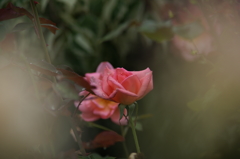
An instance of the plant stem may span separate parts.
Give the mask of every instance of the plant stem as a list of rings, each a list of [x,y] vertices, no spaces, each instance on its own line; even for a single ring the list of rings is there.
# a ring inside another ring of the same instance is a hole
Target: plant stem
[[[43,34],[39,18],[37,10],[36,5],[33,0],[30,0],[31,7],[33,12],[34,17],[33,21],[37,30],[42,46],[44,50],[46,61],[47,59],[47,62],[51,64],[51,61],[48,51],[45,40]]]
[[[130,156],[129,155],[129,154],[126,144],[125,140],[122,142],[124,150],[126,157]],[[120,126],[121,130],[121,133],[124,138],[125,138],[124,135],[124,129],[122,125]]]
[[[135,124],[132,118],[133,117],[129,117],[129,119],[131,127],[134,140],[137,151],[137,153],[141,153],[139,145],[137,136],[135,128]]]
[[[71,126],[73,130],[75,136],[77,140],[78,145],[80,149],[81,154],[84,156],[86,156],[86,152],[83,145],[81,138],[80,134],[79,136],[78,133],[77,129],[74,119],[75,118],[69,117],[69,120],[71,124]]]
[[[113,131],[114,133],[114,131],[108,128],[92,122],[87,122],[88,126],[93,127],[94,127],[104,130],[109,131]]]
[[[39,91],[38,89],[33,76],[31,72],[31,70],[27,61],[23,55],[21,55],[21,59],[22,58],[24,62],[27,67],[27,72],[31,79],[31,81],[33,85],[36,97],[39,102],[40,98]]]

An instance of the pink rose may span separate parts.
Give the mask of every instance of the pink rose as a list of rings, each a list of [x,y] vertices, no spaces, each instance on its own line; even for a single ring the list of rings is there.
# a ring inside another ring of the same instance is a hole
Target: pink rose
[[[106,62],[102,62],[98,67],[96,73],[87,73],[85,76],[87,80],[90,84],[91,85],[97,87],[93,91],[96,95],[102,98],[106,99],[119,103],[127,105],[131,104],[145,96],[147,93],[153,89],[153,86],[152,71],[148,68],[144,70],[140,71],[128,71],[123,68],[118,68],[114,69],[110,63]]]
[[[120,103],[115,103],[115,102],[103,99],[91,94],[83,101],[81,103],[79,107],[79,111],[80,110],[82,114],[81,115],[82,119],[89,122],[91,121],[95,121],[99,119],[106,119],[111,118],[111,119],[114,123],[119,124],[125,125],[127,124],[127,120],[124,118],[121,119],[119,123],[120,113],[118,108],[118,104]],[[84,91],[79,94],[81,95],[86,95],[87,93],[88,92]],[[78,106],[79,102],[80,101],[76,101],[75,104],[76,108]],[[127,113],[125,112],[124,112],[125,114]]]

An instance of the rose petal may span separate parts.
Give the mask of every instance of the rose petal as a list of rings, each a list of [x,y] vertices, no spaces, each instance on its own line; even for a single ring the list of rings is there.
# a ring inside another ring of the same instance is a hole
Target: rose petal
[[[113,90],[120,89],[125,89],[120,83],[113,78],[114,77],[109,76],[109,77],[107,81],[109,85],[110,85]],[[112,92],[111,91],[111,93],[112,93]]]
[[[102,75],[102,90],[103,90],[105,94],[109,96],[113,91],[113,88],[109,85],[108,80],[109,77],[112,73],[113,75],[115,71],[107,68],[105,68],[104,73]]]
[[[89,73],[85,74],[86,77],[91,86],[95,86],[97,88],[93,89],[93,91],[97,96],[107,99],[108,97],[108,96],[102,89],[102,80],[99,79],[99,75],[100,77],[99,73]]]
[[[98,115],[103,119],[107,119],[111,117],[114,112],[114,110],[106,108],[102,109],[96,109],[92,112],[97,115]]]
[[[127,78],[121,83],[124,88],[129,91],[133,93],[138,94],[139,89],[140,91],[141,84],[139,79],[137,75],[132,75]]]
[[[101,62],[98,67],[96,72],[101,73],[103,73],[105,69],[106,68],[110,69],[114,69],[112,65],[108,62]]]
[[[142,79],[145,75],[146,77],[146,74],[150,73],[148,72],[153,72],[148,68],[144,69],[146,70],[138,71],[131,71],[132,74],[133,72],[133,74],[138,76],[139,79]]]
[[[111,99],[116,102],[119,103],[127,105],[131,104],[137,100],[138,98],[138,96],[134,93],[131,92],[124,89],[116,89],[109,97],[109,99]]]
[[[84,101],[80,104],[79,109],[81,112],[92,112],[93,108],[94,110],[95,104],[91,102],[93,101]]]
[[[140,81],[142,84],[139,91],[137,95],[138,95],[138,100],[142,98],[144,96],[150,91],[153,89],[153,81],[152,76],[152,72],[153,71],[149,72],[141,79],[140,80]]]
[[[101,74],[99,73],[86,73],[85,76],[87,81],[90,82],[91,82],[92,77],[93,78],[98,79],[100,79]]]
[[[104,107],[110,108],[114,108],[114,110],[117,106],[119,104],[112,101],[97,97],[99,98],[96,99],[91,101],[97,106],[95,107],[102,108],[106,108]]]
[[[97,120],[101,117],[94,115],[96,114],[90,113],[85,113],[81,114],[82,119],[85,119],[83,120],[88,122]]]
[[[115,75],[114,73],[115,77],[114,77],[116,80],[117,81],[120,83],[122,83],[123,79],[124,81],[125,79],[133,74],[132,72],[128,71],[123,68],[116,68],[115,71]]]

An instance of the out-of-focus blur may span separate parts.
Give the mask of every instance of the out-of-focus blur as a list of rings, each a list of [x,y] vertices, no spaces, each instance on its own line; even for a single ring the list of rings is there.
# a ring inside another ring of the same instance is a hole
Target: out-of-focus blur
[[[142,125],[142,131],[137,131],[141,150],[146,158],[169,159],[236,159],[240,157],[240,97],[240,2],[236,0],[213,0],[209,1],[185,0],[181,1],[173,0],[130,0],[126,1],[118,0],[45,0],[37,4],[39,15],[53,21],[59,29],[55,35],[43,28],[44,35],[51,58],[54,66],[67,65],[81,75],[95,71],[99,63],[103,61],[108,61],[115,67],[122,67],[128,70],[142,70],[148,67],[153,70],[154,88],[148,95],[139,101],[139,121]],[[40,76],[44,79],[44,83],[36,83],[41,86],[39,94],[41,100],[37,99],[33,80],[39,81],[39,73],[24,66],[24,60],[41,59],[45,57],[38,39],[32,26],[22,31],[14,31],[14,35],[9,33],[20,22],[32,22],[24,16],[19,18],[0,22],[0,40],[0,142],[1,158],[58,158],[60,154],[71,152],[78,148],[76,143],[70,134],[71,126],[67,117],[59,115],[53,111],[59,103],[59,94],[53,94],[50,90],[52,77]],[[106,149],[102,148],[88,151],[112,156],[124,157],[122,145],[119,143]],[[83,128],[83,142],[91,142],[99,131],[85,124]],[[96,123],[119,131],[119,126],[113,124],[110,120],[100,120]],[[126,136],[126,142],[130,152],[136,152],[130,131]],[[11,0],[13,4],[19,7],[23,7],[31,11],[28,1],[20,0]],[[0,1],[0,8],[6,7],[7,1]],[[70,104],[67,109],[74,110],[75,106]],[[52,65],[46,65],[45,69],[52,69]],[[44,62],[40,62],[38,66],[43,67]],[[145,115],[149,118],[140,118]],[[35,73],[33,78],[30,73]],[[60,155],[63,159],[65,155]]]

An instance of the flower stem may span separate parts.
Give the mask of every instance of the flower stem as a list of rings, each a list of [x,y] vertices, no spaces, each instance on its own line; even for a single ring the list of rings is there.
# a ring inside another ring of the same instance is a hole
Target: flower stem
[[[69,120],[71,124],[71,126],[73,130],[75,136],[77,140],[78,145],[80,149],[81,154],[84,156],[88,155],[87,154],[85,150],[82,142],[81,137],[78,132],[77,129],[77,127],[75,123],[74,118],[70,117],[69,116]]]
[[[47,61],[47,62],[51,64],[51,62],[50,55],[49,55],[45,40],[43,34],[39,18],[38,13],[36,7],[36,3],[35,5],[33,0],[30,0],[31,7],[33,12],[34,17],[33,21],[36,28],[36,30],[39,36],[43,49],[44,49],[45,57]]]
[[[137,136],[135,128],[135,124],[131,116],[129,119],[129,120],[131,127],[134,140],[137,151],[137,153],[141,153],[139,145]]]
[[[124,150],[126,157],[130,156],[129,155],[129,154],[126,144],[125,140],[122,142]],[[124,131],[124,129],[122,125],[120,126],[121,130],[121,133],[124,138],[125,138]]]

